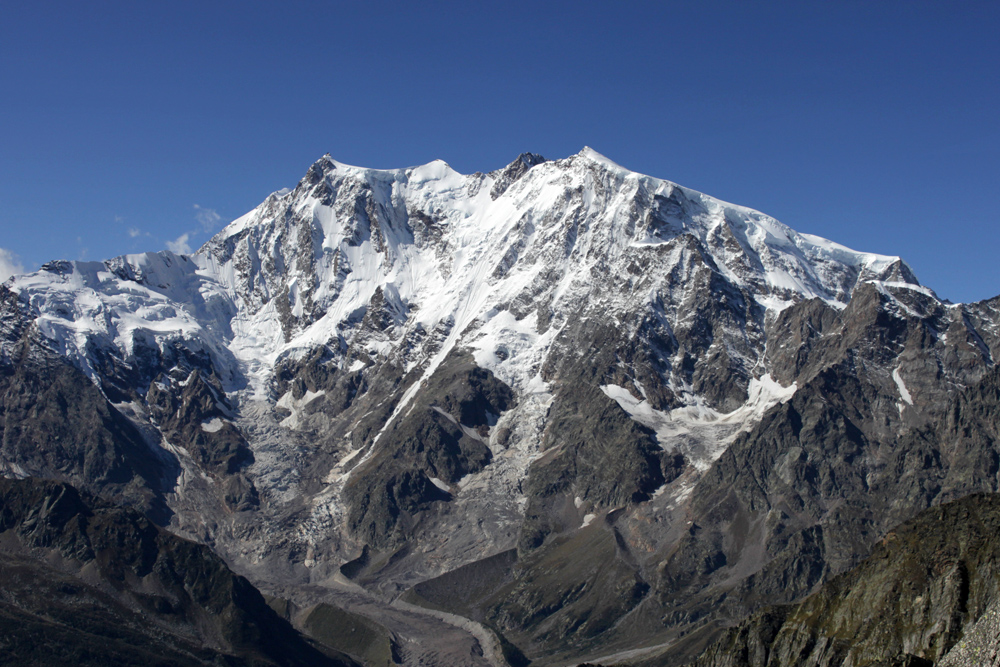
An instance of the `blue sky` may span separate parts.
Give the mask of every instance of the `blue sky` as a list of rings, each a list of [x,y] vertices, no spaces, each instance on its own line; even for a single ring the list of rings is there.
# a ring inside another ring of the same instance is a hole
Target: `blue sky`
[[[924,283],[955,302],[1000,295],[1000,206],[1000,2],[608,2],[400,3],[280,2],[0,2],[0,271],[12,265],[30,270],[53,258],[101,259],[125,253],[202,244],[214,231],[258,204],[272,191],[292,185],[327,151],[342,162],[374,167],[404,167],[440,158],[462,173],[500,168],[525,150],[559,159],[591,146],[624,166],[764,211],[800,231],[817,234],[860,250],[903,256]]]

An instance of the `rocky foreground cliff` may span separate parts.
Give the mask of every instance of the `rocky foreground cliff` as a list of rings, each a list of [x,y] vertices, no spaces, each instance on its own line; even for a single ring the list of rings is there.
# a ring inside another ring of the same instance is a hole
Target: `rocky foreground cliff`
[[[1000,496],[977,494],[928,510],[884,536],[867,560],[852,571],[834,578],[798,605],[770,608],[755,614],[732,630],[693,664],[698,667],[759,667],[841,665],[863,666],[954,667],[997,665],[1000,661],[1000,539]]]

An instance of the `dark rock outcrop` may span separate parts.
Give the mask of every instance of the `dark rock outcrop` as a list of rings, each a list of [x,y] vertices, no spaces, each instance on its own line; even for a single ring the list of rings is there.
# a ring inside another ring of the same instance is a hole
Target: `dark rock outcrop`
[[[415,515],[435,502],[448,500],[451,494],[439,486],[457,483],[465,475],[481,470],[493,457],[484,439],[498,416],[516,403],[513,391],[489,372],[477,366],[468,353],[455,352],[451,354],[421,388],[407,412],[388,425],[378,441],[369,445],[373,450],[370,458],[356,467],[344,488],[344,495],[348,505],[348,527],[361,541],[377,548],[393,547],[404,541]]]
[[[528,170],[537,165],[546,162],[545,158],[540,155],[532,153],[526,152],[519,155],[517,159],[497,173],[495,182],[490,192],[491,198],[495,200],[501,196],[511,185],[525,174]]]

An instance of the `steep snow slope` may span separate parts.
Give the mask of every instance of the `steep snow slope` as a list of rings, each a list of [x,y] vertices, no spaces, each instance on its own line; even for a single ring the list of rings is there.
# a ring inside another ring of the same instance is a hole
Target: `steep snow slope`
[[[565,160],[538,164],[494,199],[490,191],[503,174],[461,176],[441,161],[414,168],[386,171],[349,167],[325,156],[293,191],[271,195],[261,206],[231,223],[193,256],[178,256],[168,252],[128,255],[105,262],[58,262],[15,280],[13,289],[28,296],[42,332],[93,376],[88,347],[114,346],[125,361],[135,358],[137,346],[152,344],[163,348],[180,339],[192,350],[209,352],[231,391],[248,382],[259,397],[277,359],[341,339],[347,344],[378,290],[400,329],[393,339],[371,343],[371,354],[383,353],[415,327],[430,331],[447,322],[449,333],[435,359],[442,359],[459,340],[475,348],[477,361],[520,389],[529,385],[555,335],[522,310],[530,301],[544,303],[553,315],[576,310],[599,290],[595,273],[619,284],[611,294],[601,294],[601,306],[610,319],[656,304],[658,300],[684,301],[684,294],[665,293],[662,275],[635,277],[637,260],[656,256],[661,274],[685,270],[685,249],[671,243],[680,235],[691,235],[711,251],[712,268],[772,311],[813,296],[841,307],[856,284],[866,280],[897,280],[916,285],[911,272],[898,258],[856,252],[817,237],[799,234],[762,213],[725,203],[665,181],[629,172],[589,148]]]

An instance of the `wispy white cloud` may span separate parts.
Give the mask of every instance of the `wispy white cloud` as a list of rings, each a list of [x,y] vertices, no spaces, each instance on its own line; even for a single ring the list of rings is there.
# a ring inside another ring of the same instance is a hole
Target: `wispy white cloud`
[[[24,273],[25,269],[18,256],[6,249],[0,247],[0,282],[6,281],[10,276],[18,274]]]
[[[142,235],[142,231],[137,228],[133,227],[127,230],[128,235],[132,238],[136,238]]]
[[[214,209],[202,207],[198,204],[194,204],[195,214],[196,219],[202,227],[203,231],[207,232],[211,232],[217,227],[221,217]]]
[[[173,252],[179,254],[189,254],[193,251],[188,242],[190,237],[190,233],[184,233],[176,239],[172,241],[168,241],[166,244],[168,249]]]

